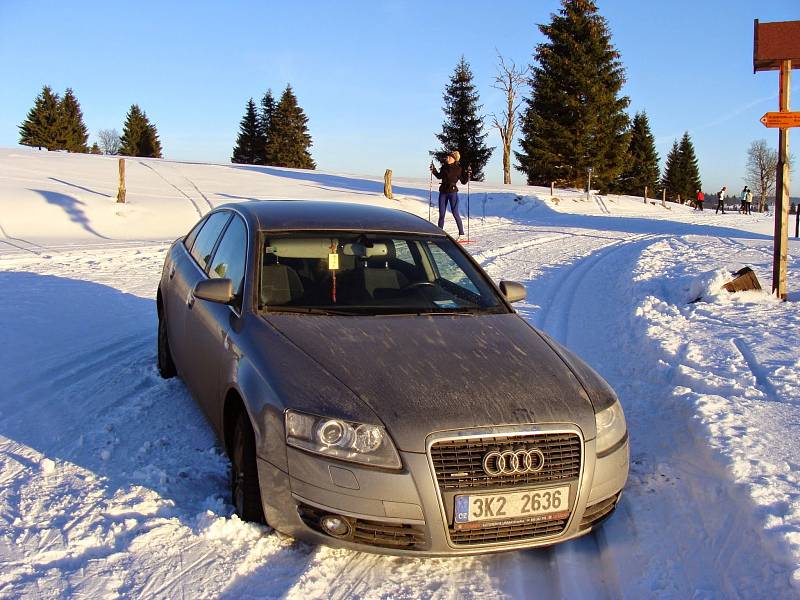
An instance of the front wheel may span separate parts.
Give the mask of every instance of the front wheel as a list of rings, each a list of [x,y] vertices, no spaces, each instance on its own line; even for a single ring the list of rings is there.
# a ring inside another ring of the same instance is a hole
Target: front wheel
[[[255,437],[247,414],[243,409],[238,415],[233,435],[231,447],[231,457],[232,469],[231,486],[232,500],[236,512],[243,520],[261,523],[266,522],[263,512],[256,461]]]
[[[174,377],[177,373],[175,365],[172,358],[168,337],[165,317],[161,315],[158,320],[157,363],[159,373],[162,378],[167,379]]]

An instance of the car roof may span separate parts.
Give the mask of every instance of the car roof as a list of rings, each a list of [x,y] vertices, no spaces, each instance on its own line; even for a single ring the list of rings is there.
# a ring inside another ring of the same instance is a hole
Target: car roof
[[[419,216],[401,210],[366,204],[359,204],[335,201],[291,200],[264,200],[226,204],[219,207],[235,209],[246,216],[258,229],[275,232],[282,231],[350,231],[408,233],[445,236],[443,231]]]

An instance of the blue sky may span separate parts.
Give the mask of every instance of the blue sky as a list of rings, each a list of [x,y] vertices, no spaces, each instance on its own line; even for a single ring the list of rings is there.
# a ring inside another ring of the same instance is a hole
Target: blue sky
[[[18,127],[44,83],[59,91],[72,86],[80,102],[92,137],[100,128],[120,128],[130,103],[138,103],[158,127],[166,157],[184,160],[228,161],[246,102],[251,96],[257,99],[270,87],[278,95],[289,81],[308,115],[318,169],[378,175],[390,166],[397,176],[427,177],[428,151],[436,146],[434,135],[441,127],[442,90],[462,53],[472,65],[485,113],[502,110],[503,95],[490,87],[496,68],[496,50],[521,64],[530,62],[534,45],[543,40],[535,24],[546,22],[561,4],[557,0],[441,3],[407,1],[273,2],[30,2],[0,0],[0,147],[17,145]],[[775,147],[778,131],[765,129],[757,120],[766,111],[777,110],[777,72],[752,74],[753,18],[768,21],[800,19],[798,0],[741,1],[707,0],[656,2],[599,0],[600,13],[607,18],[628,75],[624,93],[631,98],[630,112],[647,110],[662,161],[675,139],[688,129],[696,145],[704,188],[741,190],[747,146],[762,137]],[[487,166],[487,180],[502,181],[500,149]],[[800,109],[800,71],[794,71],[793,98]],[[800,196],[800,175],[793,178],[792,193]],[[492,130],[489,143],[499,146],[499,136]],[[523,175],[514,171],[513,183],[524,183]],[[800,130],[794,130],[795,147],[800,144]]]

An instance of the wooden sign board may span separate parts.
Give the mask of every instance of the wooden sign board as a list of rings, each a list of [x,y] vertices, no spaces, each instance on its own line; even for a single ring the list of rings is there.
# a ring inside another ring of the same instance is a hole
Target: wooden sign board
[[[766,127],[771,128],[778,128],[782,129],[796,127],[800,127],[800,112],[767,112],[760,118],[760,122]]]
[[[761,23],[756,19],[754,23],[754,41],[753,64],[754,72],[769,70],[779,70],[783,60],[791,60],[795,62],[794,68],[800,68],[800,21],[792,21]]]

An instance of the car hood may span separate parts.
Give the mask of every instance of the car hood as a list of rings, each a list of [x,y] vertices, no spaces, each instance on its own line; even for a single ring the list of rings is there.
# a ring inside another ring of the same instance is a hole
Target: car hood
[[[516,314],[469,316],[320,316],[289,314],[265,315],[268,322],[360,397],[384,423],[400,449],[413,452],[425,452],[425,439],[431,432],[474,427],[556,422],[577,424],[588,438],[593,437],[595,429],[594,410],[585,389],[559,356],[534,329]],[[290,376],[308,377],[307,372]]]

